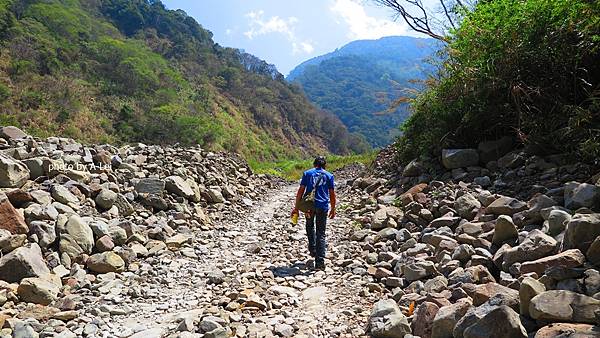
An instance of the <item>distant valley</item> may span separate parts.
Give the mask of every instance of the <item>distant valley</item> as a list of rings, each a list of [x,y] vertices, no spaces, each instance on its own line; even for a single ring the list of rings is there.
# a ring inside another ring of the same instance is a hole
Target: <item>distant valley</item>
[[[292,70],[286,79],[301,86],[310,100],[318,106],[335,114],[346,125],[350,132],[360,134],[374,147],[380,147],[391,143],[400,132],[398,127],[408,116],[407,104],[403,104],[393,111],[389,111],[390,104],[399,97],[410,94],[405,89],[418,87],[414,80],[424,80],[433,70],[433,66],[427,61],[436,53],[437,45],[434,39],[393,36],[374,40],[360,40],[354,41],[330,53],[307,60]]]

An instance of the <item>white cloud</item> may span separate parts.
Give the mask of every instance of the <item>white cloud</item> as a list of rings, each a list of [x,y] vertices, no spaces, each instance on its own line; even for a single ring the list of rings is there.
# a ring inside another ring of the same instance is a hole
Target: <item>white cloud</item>
[[[249,29],[243,33],[248,38],[251,40],[259,36],[275,33],[283,35],[292,45],[292,54],[304,53],[309,54],[313,52],[314,48],[309,41],[300,41],[295,34],[295,26],[299,21],[299,19],[293,16],[286,18],[281,18],[278,16],[272,16],[266,20],[264,17],[264,10],[260,10],[247,13],[246,16],[249,20]]]
[[[343,20],[349,27],[348,37],[354,39],[376,39],[384,36],[399,35],[408,35],[409,32],[406,26],[388,19],[381,19],[369,16],[362,5],[353,0],[335,0],[330,9],[335,14]]]
[[[302,52],[307,54],[311,54],[314,50],[314,48],[310,42],[306,41],[298,43],[293,41],[292,45],[293,51],[292,49],[293,54],[297,54]]]
[[[290,17],[286,19],[283,19],[278,16],[273,16],[265,20],[264,17],[264,11],[260,10],[255,12],[250,12],[246,14],[250,21],[250,27],[248,31],[244,32],[244,35],[251,39],[257,36],[265,35],[271,33],[281,33],[290,39],[294,39],[293,26],[299,20],[295,17]]]
[[[226,29],[225,34],[229,36],[230,35],[233,33],[232,29],[228,29],[230,28]]]

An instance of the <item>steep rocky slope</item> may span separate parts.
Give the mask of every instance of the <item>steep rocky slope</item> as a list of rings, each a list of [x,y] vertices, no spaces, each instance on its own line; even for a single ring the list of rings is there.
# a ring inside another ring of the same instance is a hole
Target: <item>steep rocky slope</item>
[[[418,161],[402,166],[396,161],[393,147],[383,151],[371,170],[352,183],[358,192],[352,204],[362,206],[353,211],[353,219],[365,227],[351,235],[364,249],[363,258],[369,274],[386,288],[381,301],[375,305],[369,321],[369,332],[375,337],[402,337],[406,334],[422,337],[554,337],[564,334],[574,337],[598,337],[600,333],[600,216],[600,189],[598,182],[600,168],[579,163],[569,163],[564,156],[539,157],[516,151],[506,154],[505,140],[480,145],[479,149],[445,149],[438,160]]]

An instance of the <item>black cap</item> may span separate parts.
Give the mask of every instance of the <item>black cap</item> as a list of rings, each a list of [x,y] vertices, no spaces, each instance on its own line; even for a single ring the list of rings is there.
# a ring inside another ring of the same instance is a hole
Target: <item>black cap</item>
[[[326,163],[326,158],[323,156],[319,156],[315,158],[313,164],[316,167],[321,167],[321,168],[325,167]]]

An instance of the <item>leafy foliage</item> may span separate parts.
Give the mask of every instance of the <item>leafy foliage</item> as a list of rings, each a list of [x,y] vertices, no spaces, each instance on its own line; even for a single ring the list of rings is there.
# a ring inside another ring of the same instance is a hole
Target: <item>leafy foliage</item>
[[[407,105],[403,104],[390,110],[391,99],[399,95],[408,95],[405,89],[418,87],[412,80],[424,79],[430,68],[424,60],[434,54],[435,44],[432,39],[421,39],[406,37],[387,37],[377,40],[361,40],[353,42],[332,53],[312,59],[300,65],[289,74],[288,79],[300,84],[310,99],[322,108],[332,112],[354,133],[362,135],[372,146],[379,147],[387,145],[399,135],[398,126],[408,117]]]
[[[568,0],[497,0],[479,2],[474,11],[467,15],[459,28],[453,32],[450,43],[446,49],[447,59],[443,64],[438,78],[432,79],[430,87],[413,101],[413,114],[403,126],[404,134],[399,143],[405,160],[432,151],[436,155],[441,147],[475,146],[477,142],[510,134],[535,152],[572,152],[588,159],[595,159],[600,153],[600,83],[600,1]]]
[[[249,158],[270,159],[327,151],[346,153],[367,149],[365,143],[349,133],[339,120],[311,105],[300,91],[285,82],[274,66],[239,50],[221,47],[212,41],[212,34],[183,12],[168,10],[157,0],[0,0],[0,121],[11,121],[39,135],[62,133],[88,141],[106,140],[127,142],[138,141],[153,143],[197,143],[216,150],[227,149],[241,152]]]

